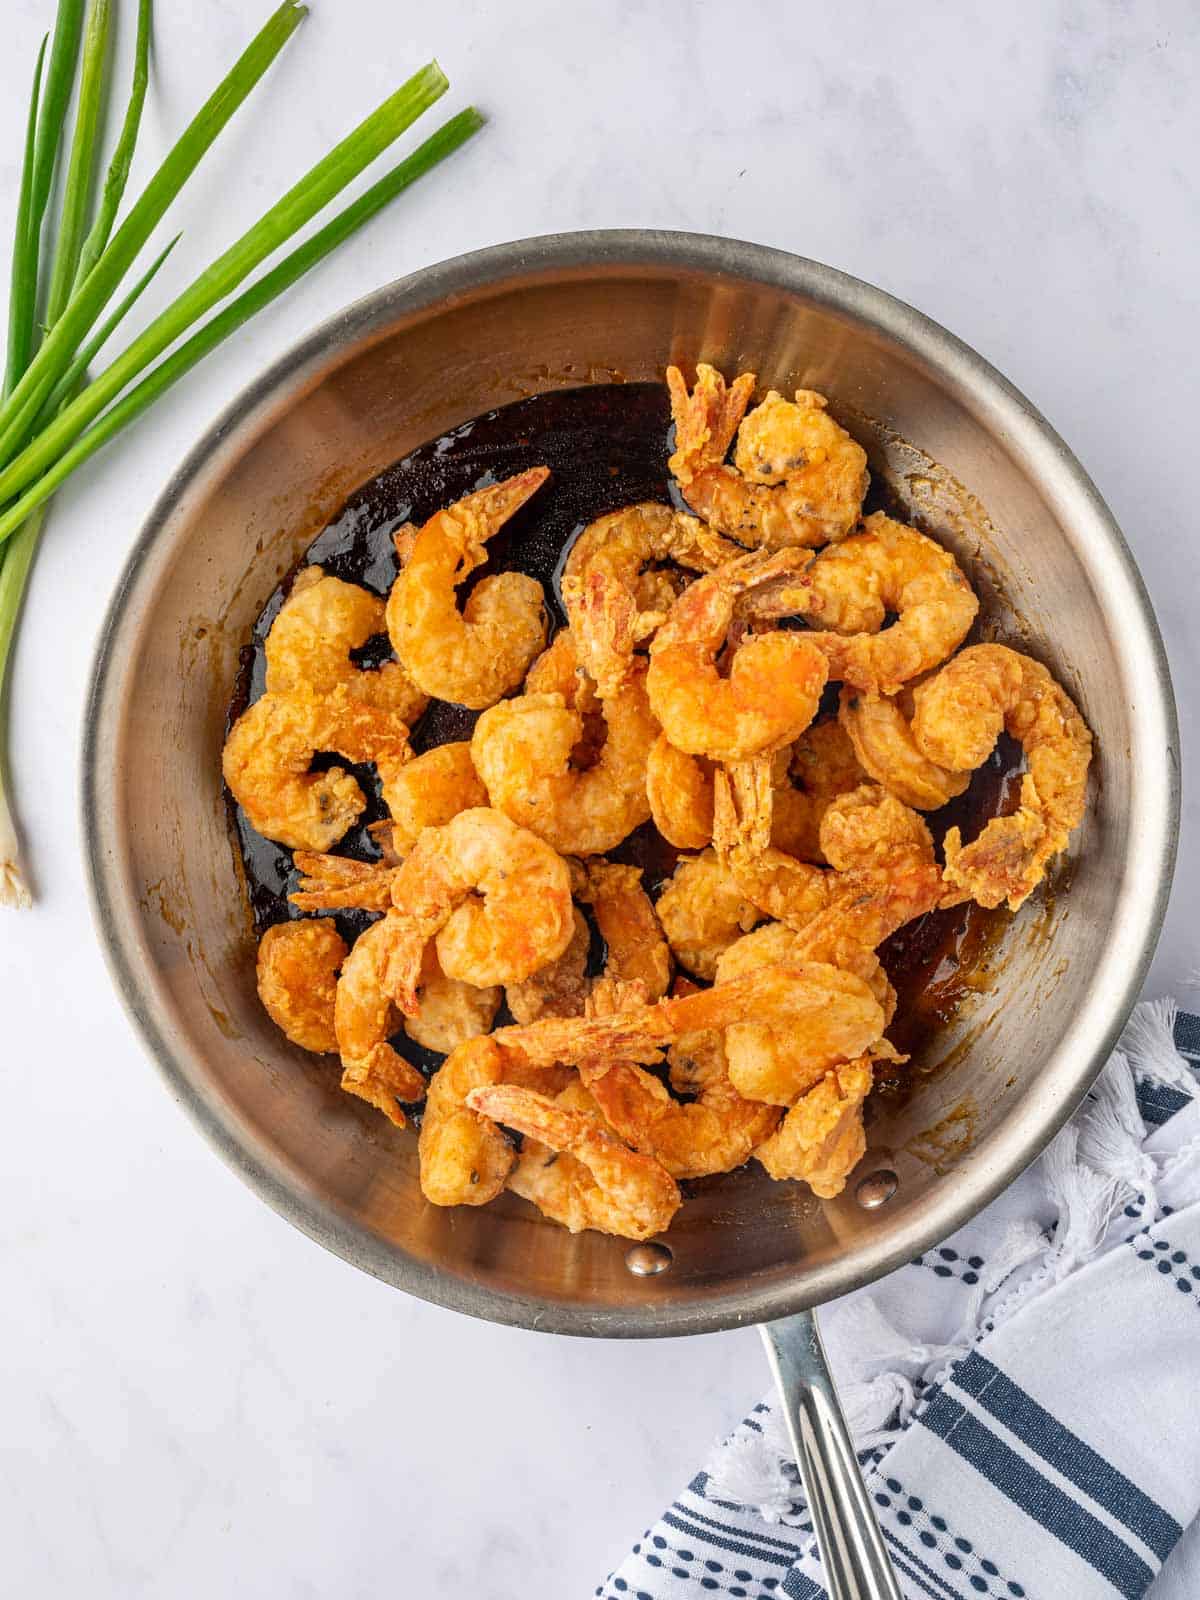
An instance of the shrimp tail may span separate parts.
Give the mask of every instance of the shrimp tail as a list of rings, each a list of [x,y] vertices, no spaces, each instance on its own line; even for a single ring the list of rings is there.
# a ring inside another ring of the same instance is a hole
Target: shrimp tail
[[[382,863],[357,861],[351,858],[309,851],[296,851],[294,857],[295,866],[301,873],[297,891],[289,895],[289,901],[302,911],[329,911],[343,909],[386,911],[391,903],[391,885],[394,869]]]
[[[487,560],[486,546],[488,541],[537,491],[550,478],[550,468],[540,466],[521,472],[466,499],[442,514],[444,531],[458,543],[461,565],[455,579],[456,583]]]
[[[713,841],[719,857],[726,859],[737,850],[743,850],[752,856],[760,856],[770,847],[774,796],[770,759],[761,757],[730,764],[715,773]]]
[[[670,471],[683,484],[688,483],[696,472],[723,462],[744,416],[757,380],[755,373],[743,373],[727,388],[723,375],[707,363],[697,363],[695,389],[689,394],[680,368],[669,366],[666,375],[676,433],[676,449],[669,462]]]

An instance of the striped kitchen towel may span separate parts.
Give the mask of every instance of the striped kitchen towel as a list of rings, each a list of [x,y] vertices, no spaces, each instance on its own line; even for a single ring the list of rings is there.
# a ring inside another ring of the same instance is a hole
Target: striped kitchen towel
[[[1139,1006],[1087,1103],[1030,1170],[957,1235],[884,1280],[825,1309],[821,1324],[883,1533],[907,1600],[1134,1600],[1150,1591],[1156,1600],[1200,1598],[1200,1537],[1181,1537],[1200,1511],[1200,1020],[1158,1000]],[[772,1398],[760,1403],[600,1587],[602,1600],[695,1600],[709,1595],[737,1600],[821,1600],[825,1593],[804,1496]]]

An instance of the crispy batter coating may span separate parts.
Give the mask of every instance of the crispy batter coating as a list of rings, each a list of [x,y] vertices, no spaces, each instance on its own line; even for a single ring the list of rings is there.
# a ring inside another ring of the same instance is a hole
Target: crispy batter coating
[[[843,1190],[847,1178],[867,1150],[861,1110],[872,1085],[872,1058],[868,1053],[833,1069],[788,1112],[777,1132],[757,1147],[755,1155],[773,1179],[804,1180],[819,1198],[833,1198]]]
[[[569,942],[561,954],[524,980],[506,986],[505,997],[514,1021],[519,1024],[531,1022],[542,1016],[570,1017],[582,1015],[591,983],[586,973],[591,937],[586,920],[578,909],[573,909],[573,932]]]
[[[866,776],[848,736],[835,717],[825,717],[811,724],[790,749],[772,757],[773,797],[771,845],[802,861],[821,862],[824,858],[820,845],[820,823],[829,803],[838,796],[859,786]]]
[[[718,961],[728,946],[762,919],[759,910],[747,899],[713,850],[706,850],[698,856],[680,860],[670,883],[663,889],[655,908],[669,945],[680,965],[696,976],[708,980],[715,978]]]
[[[526,694],[501,702],[479,717],[470,743],[474,764],[485,785],[492,805],[563,853],[593,856],[614,848],[651,815],[645,780],[647,755],[659,732],[645,690],[646,667],[639,661],[620,688],[601,702],[606,735],[591,765],[581,770],[571,761],[586,732],[582,714],[568,707],[560,693]]]
[[[730,1082],[745,1097],[783,1106],[792,1105],[834,1065],[857,1055],[881,1038],[885,1025],[884,1011],[871,987],[857,975],[826,963],[809,967],[826,996],[826,1004],[798,1027],[794,1018],[784,1011],[777,1022],[766,1009],[759,1009],[726,1028],[725,1040]],[[791,962],[798,968],[802,966],[792,953],[801,948],[792,930],[772,923],[737,942],[720,961],[717,977],[719,986]]]
[[[320,567],[307,567],[296,576],[289,595],[269,631],[264,646],[267,691],[278,693],[307,690],[325,694],[344,684],[351,697],[391,713],[410,726],[423,711],[428,701],[398,661],[387,662],[376,670],[362,670],[351,660],[351,652],[385,631],[385,602],[369,590],[323,573]]]
[[[811,390],[797,390],[791,402],[774,390],[742,420],[756,380],[754,374],[742,373],[727,391],[722,374],[700,362],[694,390],[689,394],[680,370],[671,366],[666,373],[676,431],[676,450],[669,463],[689,506],[716,529],[746,545],[777,549],[792,546],[818,546],[844,537],[856,523],[868,484],[866,453],[828,414],[826,398]],[[733,466],[724,461],[736,431],[737,444]]]
[[[268,929],[259,943],[257,958],[257,988],[262,1003],[273,1021],[293,1043],[315,1053],[335,1053],[334,1008],[337,976],[349,949],[331,922],[303,920],[280,923]]]
[[[1043,878],[1049,860],[1064,849],[1084,813],[1093,738],[1073,702],[1041,663],[1001,645],[978,645],[965,650],[914,691],[913,738],[926,757],[954,770],[971,770],[986,760],[1002,728],[1022,746],[1029,769],[1022,782],[1019,810],[1012,816],[991,819],[974,841],[964,846],[956,827],[945,838],[946,878],[987,907],[1006,902],[1015,911]]]
[[[560,630],[549,645],[532,664],[525,680],[525,692],[531,694],[558,693],[566,705],[586,718],[601,711],[594,681],[581,661],[573,631],[568,627]]]
[[[472,807],[441,828],[426,829],[392,880],[393,907],[380,926],[386,928],[386,989],[407,1016],[418,1014],[416,990],[426,945],[434,938],[441,969],[446,976],[483,987],[523,980],[561,954],[572,937],[573,926],[569,872],[563,859],[547,844],[497,811]]]
[[[633,1147],[655,1157],[675,1179],[694,1178],[731,1170],[745,1163],[757,1145],[773,1131],[781,1116],[778,1108],[743,1098],[730,1081],[723,1034],[718,1029],[684,1034],[670,1047],[671,1087],[690,1097],[686,1104],[672,1097],[660,1079],[638,1066],[623,1062],[604,1063],[594,1072],[581,1063],[580,1074],[608,1123]]]
[[[301,874],[298,887],[288,898],[300,911],[325,912],[342,909],[353,909],[382,912],[391,906],[391,886],[395,868],[384,861],[367,862],[334,854],[297,850],[292,860]]]
[[[819,837],[823,855],[836,872],[876,868],[887,872],[898,853],[907,853],[927,863],[934,860],[933,842],[928,828],[920,815],[880,785],[865,783],[839,796],[829,804],[822,819]]]
[[[427,695],[476,709],[488,707],[521,682],[527,669],[546,641],[542,585],[522,573],[505,572],[480,579],[459,611],[456,588],[487,559],[486,544],[549,477],[547,468],[535,468],[478,491],[430,517],[412,541],[411,552],[389,595],[385,617],[393,648],[409,675]]]
[[[470,1108],[535,1140],[550,1151],[574,1157],[574,1165],[556,1175],[555,1163],[542,1161],[541,1184],[522,1183],[522,1187],[546,1214],[575,1232],[588,1228],[633,1239],[645,1239],[666,1229],[682,1201],[677,1184],[654,1157],[628,1149],[593,1113],[572,1108],[543,1094],[510,1084],[472,1089],[466,1098]]]
[[[798,632],[774,631],[746,637],[735,650],[726,677],[718,671],[717,657],[728,636],[738,596],[806,563],[806,555],[786,549],[775,554],[757,552],[736,559],[694,582],[681,594],[651,642],[647,685],[652,709],[671,743],[684,752],[732,762],[779,749],[793,742],[813,720],[827,676],[823,655]]]
[[[411,852],[423,828],[443,826],[464,810],[488,805],[487,791],[473,764],[470,741],[444,743],[414,758],[394,779],[385,795],[392,821],[390,836],[391,847],[401,858]]]
[[[763,758],[730,765],[715,776],[714,844],[718,857],[741,893],[764,914],[800,927],[826,905],[829,892],[829,875],[821,867],[801,861],[771,845],[774,795],[770,761]]]
[[[584,862],[574,885],[577,898],[591,906],[600,934],[607,948],[605,979],[627,984],[640,983],[645,1000],[656,1001],[666,993],[671,977],[670,951],[656,911],[642,885],[642,870],[633,866],[599,860]]]
[[[755,614],[767,618],[800,614],[818,631],[805,636],[826,656],[830,680],[843,681],[871,695],[894,695],[904,684],[944,662],[964,639],[978,612],[978,600],[951,553],[921,533],[879,512],[865,518],[861,530],[822,552],[798,578],[785,578],[750,599]],[[891,626],[883,627],[888,613],[898,614]]]
[[[343,1066],[342,1088],[374,1105],[398,1127],[406,1126],[406,1119],[397,1101],[416,1102],[424,1098],[427,1083],[421,1073],[386,1041],[400,1022],[383,981],[389,934],[386,917],[361,934],[345,960],[337,986],[334,1018],[337,1043]]]
[[[633,665],[635,646],[654,632],[664,619],[664,611],[644,608],[646,570],[652,563],[672,561],[705,572],[740,554],[739,547],[717,537],[697,519],[657,503],[645,502],[608,514],[588,525],[573,543],[563,569],[562,594],[580,657],[603,696],[619,691]],[[665,596],[661,586],[653,586],[649,599],[659,603]]]
[[[653,905],[642,886],[639,868],[600,860],[570,862],[573,896],[580,904],[590,905],[607,952],[603,978],[589,978],[586,973],[591,933],[582,914],[575,909],[573,937],[561,956],[520,984],[509,985],[505,994],[515,1022],[531,1022],[542,1016],[570,1017],[583,1015],[600,985],[636,985],[641,999],[657,1000],[667,991],[671,970],[670,953]]]
[[[484,1205],[501,1193],[517,1158],[513,1145],[493,1120],[467,1104],[471,1090],[512,1082],[553,1095],[563,1089],[573,1074],[551,1062],[542,1067],[531,1064],[519,1051],[505,1047],[503,1030],[467,1041],[452,1051],[430,1081],[419,1138],[420,1182],[425,1197],[437,1205]]]
[[[353,698],[344,684],[328,694],[319,695],[300,689],[285,694],[265,693],[244,712],[231,729],[223,751],[223,773],[226,784],[256,830],[265,837],[300,850],[327,851],[349,830],[366,805],[359,783],[341,767],[315,773],[308,771],[316,751],[331,751],[351,762],[374,762],[385,787],[411,757],[407,726],[393,714]]]
[[[917,745],[901,700],[869,697],[847,687],[840,692],[839,719],[853,746],[857,759],[867,774],[909,806],[922,811],[936,810],[967,789],[970,773],[952,771],[931,761]]]
[[[419,1009],[417,1015],[403,1019],[404,1032],[420,1046],[446,1055],[466,1041],[490,1032],[504,992],[497,986],[483,988],[448,977],[441,971],[434,946],[426,947],[417,994]]]
[[[824,1068],[860,1052],[882,1035],[882,1009],[865,980],[823,962],[802,961],[758,968],[707,989],[646,1005],[633,1003],[610,1015],[591,1014],[580,1019],[543,1019],[526,1026],[503,1029],[492,1037],[506,1052],[535,1065],[591,1061],[596,1070],[609,1061],[632,1061],[642,1066],[656,1062],[661,1047],[692,1031],[758,1025],[788,1034],[794,1048],[794,1071],[800,1072],[810,1059],[823,1059]],[[751,1095],[737,1077],[731,1060],[730,1071],[735,1087],[749,1098],[763,1098],[774,1104],[790,1103],[796,1093],[785,1099]]]
[[[660,734],[648,753],[646,765],[646,791],[652,817],[659,833],[679,849],[700,850],[711,842],[713,819],[713,765],[705,758],[687,754],[675,748],[665,734]]]

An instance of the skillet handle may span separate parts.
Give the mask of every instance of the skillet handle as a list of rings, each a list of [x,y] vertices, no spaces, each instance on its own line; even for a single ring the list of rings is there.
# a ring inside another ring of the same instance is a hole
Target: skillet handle
[[[903,1600],[859,1468],[821,1340],[813,1310],[760,1326],[806,1493],[831,1600]]]

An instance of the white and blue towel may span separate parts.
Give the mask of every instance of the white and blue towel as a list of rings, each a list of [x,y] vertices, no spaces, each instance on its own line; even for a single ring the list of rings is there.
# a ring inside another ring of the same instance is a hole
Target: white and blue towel
[[[1200,1600],[1200,1539],[1190,1535],[1169,1559],[1200,1508],[1200,1021],[1159,1000],[1139,1006],[1087,1103],[1031,1169],[958,1234],[876,1285],[826,1308],[821,1324],[879,1520],[906,1600],[1139,1600]],[[772,1399],[754,1410],[597,1591],[602,1600],[821,1600],[825,1593],[804,1496]]]

